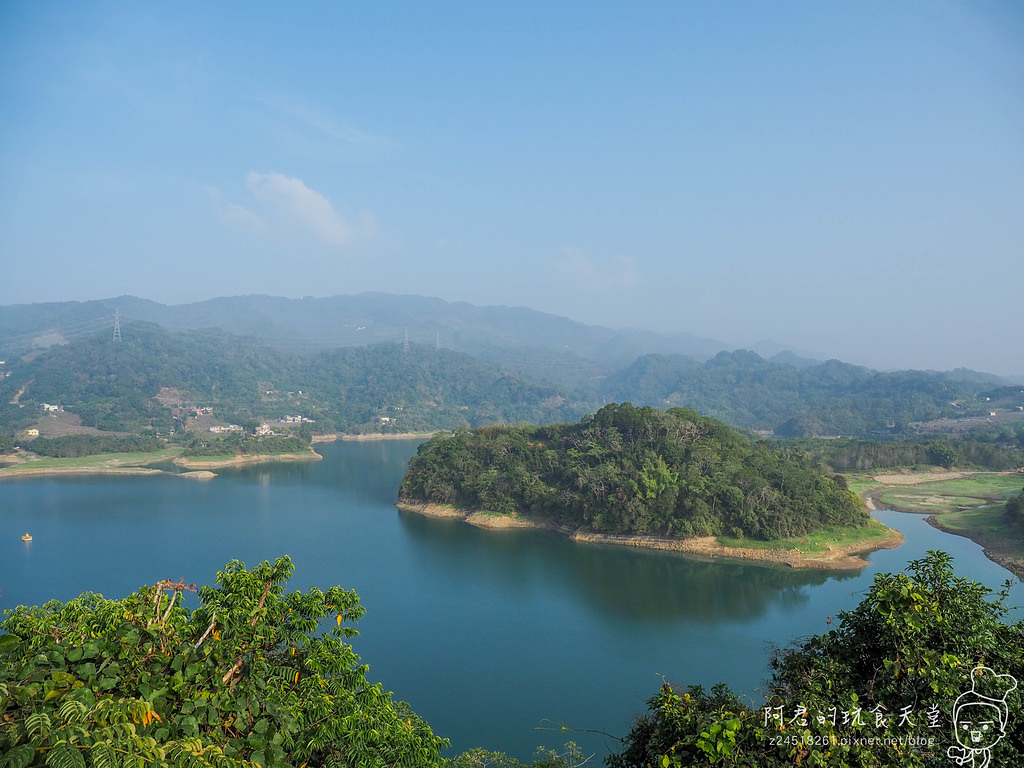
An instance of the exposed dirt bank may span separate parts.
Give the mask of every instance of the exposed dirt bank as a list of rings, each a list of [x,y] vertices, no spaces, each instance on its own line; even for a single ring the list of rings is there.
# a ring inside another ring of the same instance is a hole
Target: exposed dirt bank
[[[162,470],[136,466],[126,466],[122,467],[90,467],[28,468],[11,471],[0,472],[0,479],[9,478],[67,475],[138,475],[171,474]]]
[[[143,462],[126,464],[121,464],[117,459],[90,466],[44,467],[38,468],[30,466],[33,461],[25,461],[23,457],[17,457],[15,464],[5,469],[0,469],[0,479],[8,478],[70,475],[145,475],[164,474],[191,479],[205,480],[215,478],[216,474],[208,470],[257,463],[285,461],[318,461],[323,457],[310,450],[308,453],[263,455],[235,457],[229,460],[205,461],[180,457],[174,458],[173,463],[190,471],[178,473],[150,467]],[[167,460],[171,457],[165,456],[151,460],[153,463]]]
[[[894,530],[889,538],[835,547],[824,553],[803,553],[798,549],[782,549],[724,546],[714,537],[698,537],[683,539],[649,536],[612,535],[579,531],[519,515],[507,515],[458,509],[447,505],[424,503],[404,499],[395,504],[399,510],[436,518],[459,519],[476,526],[490,528],[534,528],[552,531],[578,542],[611,544],[669,551],[705,557],[755,561],[791,567],[831,570],[852,570],[864,567],[868,562],[856,555],[878,549],[898,547],[903,541],[902,534]]]
[[[200,457],[179,457],[174,459],[174,464],[181,467],[192,470],[225,468],[257,463],[307,461],[319,461],[323,457],[310,449],[310,452],[277,454],[262,454],[238,456],[225,459],[205,460]]]
[[[318,443],[333,442],[338,440],[355,441],[396,440],[423,439],[433,436],[437,432],[413,432],[409,433],[393,433],[383,434],[379,433],[353,434],[329,433],[312,436],[312,443]]]
[[[497,529],[512,528],[537,528],[541,527],[536,523],[529,519],[516,515],[510,515],[496,514],[484,512],[476,512],[464,518],[465,522],[471,525],[483,528]]]

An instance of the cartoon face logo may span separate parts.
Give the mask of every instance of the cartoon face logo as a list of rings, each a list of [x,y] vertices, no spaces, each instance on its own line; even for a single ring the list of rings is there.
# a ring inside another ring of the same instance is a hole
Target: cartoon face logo
[[[992,748],[1003,738],[1009,715],[1009,709],[1006,698],[1017,686],[1017,681],[1012,675],[996,675],[990,668],[978,666],[971,673],[971,690],[963,692],[954,703],[953,714],[955,737],[961,747],[950,747],[946,754],[958,765],[969,765],[981,768],[990,765]]]
[[[972,749],[980,749],[991,748],[1004,734],[1004,727],[1001,723],[1000,709],[996,705],[980,702],[973,702],[962,705],[959,709],[955,720],[956,736],[957,740],[962,746]]]

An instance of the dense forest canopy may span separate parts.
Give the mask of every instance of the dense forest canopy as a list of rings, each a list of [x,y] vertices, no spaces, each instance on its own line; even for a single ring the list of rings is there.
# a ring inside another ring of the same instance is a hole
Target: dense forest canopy
[[[754,442],[718,421],[679,407],[664,411],[627,404],[611,404],[577,423],[540,426],[486,427],[440,434],[420,446],[401,485],[401,498],[502,512],[523,512],[547,518],[562,525],[599,532],[680,536],[722,535],[767,539],[801,536],[828,526],[864,526],[869,518],[861,502],[845,488],[843,478],[826,476],[804,451],[779,451],[764,441]]]
[[[892,441],[840,439],[802,438],[780,441],[778,445],[807,451],[816,459],[836,472],[852,472],[885,468],[942,466],[948,468],[983,468],[993,470],[1011,470],[1024,466],[1024,448],[1017,445],[1018,438],[1005,438],[988,442],[969,438],[952,437],[943,439],[891,440]],[[1024,423],[1019,432],[1024,437]]]
[[[478,351],[488,362],[435,345],[391,343],[344,347],[300,355],[266,345],[256,337],[234,336],[214,329],[171,333],[150,322],[123,323],[120,343],[104,332],[6,358],[0,371],[0,443],[40,421],[42,403],[58,404],[87,426],[113,432],[182,432],[169,406],[175,398],[190,406],[211,406],[222,424],[305,416],[313,432],[401,433],[528,421],[539,423],[573,420],[614,400],[661,408],[682,406],[772,437],[842,436],[874,440],[955,438],[995,446],[992,450],[967,446],[959,452],[966,462],[995,468],[1012,461],[1002,448],[1021,448],[1020,431],[1024,421],[1024,391],[1019,387],[992,387],[991,377],[914,371],[883,373],[837,361],[820,363],[789,356],[766,360],[750,351],[722,352],[702,363],[681,355],[644,355],[619,371],[568,352],[497,347]],[[548,376],[548,382],[517,371],[528,370]]]
[[[625,400],[661,407],[669,405],[686,406],[744,428],[773,431],[779,437],[798,437],[819,435],[889,436],[907,433],[910,424],[943,418],[987,415],[986,402],[977,394],[980,383],[965,381],[962,375],[918,371],[880,372],[834,360],[821,363],[795,365],[764,359],[750,351],[721,352],[702,365],[682,355],[647,355],[636,360],[630,367],[606,377],[597,390],[605,400]],[[1006,387],[1006,397],[1013,391],[1021,390]]]
[[[120,342],[97,336],[35,353],[26,360],[7,361],[8,375],[0,379],[0,423],[11,429],[27,427],[39,417],[41,402],[58,405],[81,418],[82,424],[110,431],[138,431],[149,427],[166,434],[175,426],[166,400],[157,399],[162,391],[174,391],[186,404],[212,407],[220,420],[242,424],[249,420],[301,415],[310,419],[316,432],[351,431],[412,432],[488,423],[511,423],[525,418],[539,421],[577,417],[582,411],[564,400],[555,387],[536,383],[501,368],[449,350],[417,345],[388,344],[366,347],[349,347],[307,356],[294,355],[265,346],[255,339],[231,336],[218,331],[169,333],[147,322],[125,325]]]

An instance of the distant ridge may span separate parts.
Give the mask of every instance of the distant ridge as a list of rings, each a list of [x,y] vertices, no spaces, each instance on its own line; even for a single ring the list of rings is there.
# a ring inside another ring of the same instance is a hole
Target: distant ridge
[[[60,302],[0,306],[0,358],[113,329],[114,311],[119,311],[123,322],[150,321],[170,330],[219,329],[238,336],[255,337],[267,345],[298,354],[337,348],[403,341],[407,334],[411,342],[465,353],[569,390],[611,390],[600,383],[612,375],[618,384],[632,376],[656,403],[673,391],[665,392],[665,379],[710,360],[723,351],[741,351],[723,342],[686,333],[665,333],[635,329],[618,329],[584,324],[565,317],[521,307],[482,306],[421,296],[374,293],[295,299],[265,295],[222,297],[187,304],[167,305],[134,296],[124,296],[84,302]],[[792,369],[810,369],[822,364],[815,354],[766,340],[754,345],[754,351],[771,362]],[[981,385],[1018,383],[1012,379],[958,368],[944,375],[949,380]],[[632,371],[624,370],[648,356],[664,356],[663,361],[653,358]]]
[[[718,341],[687,334],[590,326],[564,317],[520,307],[481,306],[414,295],[363,293],[319,298],[293,299],[263,295],[224,297],[189,304],[167,305],[131,296],[81,302],[0,306],[0,353],[48,345],[82,329],[91,333],[118,309],[125,320],[147,320],[176,331],[215,327],[236,335],[254,336],[269,345],[297,353],[402,340],[407,329],[410,342],[441,346],[552,379],[559,368],[583,378],[602,376],[607,369],[631,363],[639,355],[654,351],[686,355],[702,361],[730,346]]]
[[[742,428],[777,437],[858,436],[877,439],[984,428],[992,439],[1010,439],[1024,423],[1024,386],[998,386],[998,378],[961,369],[950,374],[918,371],[880,372],[835,360],[816,363],[782,351],[769,360],[750,350],[722,351],[702,362],[682,353],[642,353],[621,366],[579,354],[629,354],[630,333],[591,327],[529,310],[458,305],[416,297],[367,295],[330,300],[294,300],[244,296],[173,308],[128,297],[97,302],[5,308],[1,312],[30,328],[24,317],[35,314],[37,331],[3,335],[0,354],[0,428],[5,414],[13,428],[29,428],[46,403],[69,407],[88,426],[119,432],[155,419],[150,404],[163,390],[186,391],[242,413],[233,423],[262,412],[267,396],[277,405],[280,392],[316,393],[319,410],[302,412],[322,427],[371,429],[375,416],[390,428],[396,417],[415,431],[463,424],[512,423],[518,420],[575,418],[610,402],[665,408],[683,406]],[[433,327],[433,344],[405,339]],[[297,355],[299,341],[325,340]],[[114,308],[119,313],[121,336],[114,334]],[[511,346],[532,341],[548,348]],[[364,405],[358,414],[348,407],[357,401]],[[221,326],[179,330],[184,325]]]

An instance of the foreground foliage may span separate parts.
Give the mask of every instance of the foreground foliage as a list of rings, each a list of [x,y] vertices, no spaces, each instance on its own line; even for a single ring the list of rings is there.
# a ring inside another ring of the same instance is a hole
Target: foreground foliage
[[[864,526],[870,520],[862,503],[846,487],[842,477],[829,477],[804,451],[779,451],[764,441],[755,443],[718,421],[679,407],[664,411],[624,404],[611,404],[577,423],[544,426],[486,427],[438,435],[420,447],[399,490],[402,498],[508,513],[519,511],[539,515],[567,526],[609,533],[690,536],[721,535],[768,540],[802,536],[830,526]]]
[[[357,633],[349,625],[364,613],[355,593],[338,588],[286,593],[284,587],[294,568],[288,557],[249,570],[235,560],[218,573],[216,586],[199,587],[165,581],[115,602],[87,592],[75,600],[7,611],[0,642],[0,766],[16,768],[33,765],[70,766],[418,766],[437,765],[446,742],[433,734],[427,724],[365,676],[367,669],[344,639]],[[201,607],[191,611],[181,605],[183,592],[197,591]]]
[[[666,684],[649,702],[650,712],[638,720],[621,752],[608,758],[610,768],[664,768],[708,765],[765,767],[803,765],[835,768],[904,767],[964,765],[1024,766],[1024,714],[1021,691],[1007,675],[1024,684],[1024,626],[1008,620],[1004,590],[993,602],[989,588],[954,575],[949,555],[931,551],[926,558],[909,563],[909,573],[877,575],[869,593],[856,609],[839,615],[835,629],[776,653],[764,708],[750,708],[723,685],[708,692],[696,685],[683,691]],[[954,726],[964,726],[971,706],[985,712],[989,725],[975,742]]]

